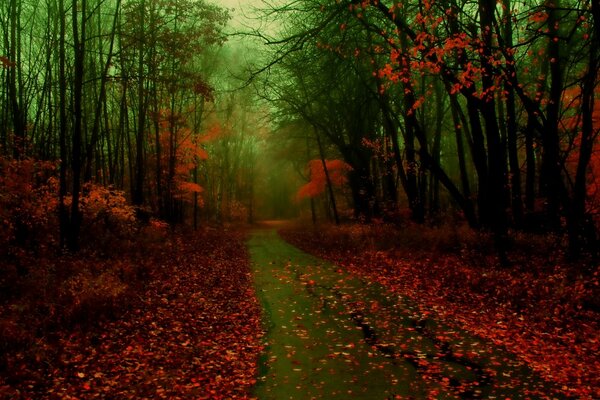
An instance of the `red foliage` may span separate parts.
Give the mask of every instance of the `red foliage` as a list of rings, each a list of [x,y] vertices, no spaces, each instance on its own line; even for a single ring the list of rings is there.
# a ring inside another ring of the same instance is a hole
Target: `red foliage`
[[[525,250],[517,266],[507,270],[497,267],[480,253],[486,249],[468,250],[465,238],[470,234],[463,232],[455,234],[457,238],[447,240],[448,233],[431,231],[424,229],[406,228],[403,232],[380,226],[354,226],[338,228],[320,227],[318,231],[297,229],[281,231],[285,238],[303,249],[344,267],[350,272],[382,284],[392,291],[418,302],[424,315],[433,313],[445,321],[502,345],[546,379],[559,384],[565,394],[579,398],[600,398],[600,341],[598,335],[600,324],[598,299],[600,295],[600,272],[597,266],[589,276],[582,275],[577,266],[548,262],[548,253],[533,254],[536,247],[548,249],[548,245],[536,244]]]
[[[55,222],[55,212],[57,205],[58,182],[54,176],[56,166],[50,162],[37,160],[30,158],[16,159],[4,157],[0,157],[0,249],[0,256],[5,257],[14,251],[19,247],[31,246],[36,247],[50,243],[54,240],[56,230],[50,228]]]
[[[322,160],[318,159],[313,159],[308,164],[310,176],[310,181],[299,189],[297,195],[298,199],[301,199],[315,197],[323,193],[326,188],[327,182]],[[348,164],[340,160],[325,160],[325,163],[331,184],[335,187],[340,187],[347,182],[346,173],[352,169]]]
[[[218,125],[209,128],[206,134],[200,135],[195,133],[189,128],[183,115],[174,113],[169,110],[162,110],[153,118],[157,118],[160,127],[159,142],[161,150],[160,157],[162,186],[173,188],[172,196],[192,203],[194,197],[189,195],[203,193],[203,188],[196,183],[190,182],[192,172],[199,162],[208,159],[208,152],[204,149],[204,144],[219,136],[221,131]],[[199,206],[203,204],[200,195],[198,197]],[[150,161],[154,163],[155,159]]]

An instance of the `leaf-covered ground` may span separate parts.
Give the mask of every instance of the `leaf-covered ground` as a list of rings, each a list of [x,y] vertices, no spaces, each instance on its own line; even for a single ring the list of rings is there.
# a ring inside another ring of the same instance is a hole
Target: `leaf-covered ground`
[[[155,263],[146,287],[136,294],[137,298],[125,312],[116,318],[103,320],[91,327],[54,332],[55,339],[44,337],[46,353],[38,362],[24,350],[9,357],[0,378],[0,398],[56,398],[65,399],[88,398],[199,398],[246,398],[255,380],[261,333],[259,305],[256,300],[243,235],[233,232],[214,231],[172,238],[154,254],[146,254]]]
[[[342,266],[348,271],[369,280],[378,282],[393,292],[406,296],[417,302],[423,315],[435,315],[447,322],[504,346],[526,365],[530,366],[550,382],[556,383],[563,393],[577,398],[590,399],[600,398],[600,322],[595,302],[599,293],[597,268],[586,275],[576,275],[568,266],[543,263],[533,249],[525,253],[519,264],[509,268],[498,268],[484,256],[477,255],[465,249],[440,249],[440,239],[416,231],[400,233],[377,227],[349,226],[340,228],[289,228],[279,231],[285,239],[306,251]],[[380,246],[378,242],[386,242],[387,246]]]
[[[249,243],[258,295],[264,307],[267,345],[259,382],[254,393],[261,399],[478,399],[545,399],[552,393],[555,399],[563,398],[555,386],[542,380],[526,366],[492,343],[438,321],[434,315],[422,312],[416,304],[404,296],[398,296],[380,285],[306,253],[286,243],[272,230],[255,230]]]

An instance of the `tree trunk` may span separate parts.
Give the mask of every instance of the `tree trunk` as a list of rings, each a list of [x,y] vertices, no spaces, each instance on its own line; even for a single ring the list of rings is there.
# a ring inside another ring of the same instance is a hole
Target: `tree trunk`
[[[335,196],[333,191],[333,187],[330,178],[329,172],[326,163],[324,152],[319,135],[315,128],[315,136],[317,141],[319,152],[320,157],[324,171],[326,182],[328,192],[331,203],[331,208],[333,215],[335,224],[339,225],[340,223]]]
[[[560,216],[561,209],[560,204],[564,191],[564,187],[562,181],[560,151],[559,129],[561,100],[563,91],[563,70],[560,55],[560,41],[558,37],[557,16],[557,10],[561,2],[557,0],[553,5],[548,5],[548,21],[549,33],[548,56],[550,63],[550,74],[551,82],[547,112],[546,125],[542,133],[543,147],[541,173],[540,180],[542,193],[546,199],[546,218],[549,228],[556,231],[561,227]]]
[[[462,192],[465,198],[470,199],[471,195],[469,179],[466,163],[465,153],[463,141],[463,128],[464,126],[460,119],[458,107],[460,107],[456,99],[456,95],[450,95],[451,106],[450,105],[454,126],[457,151],[461,184]]]
[[[598,242],[596,229],[592,221],[586,222],[586,188],[588,167],[593,153],[594,143],[598,135],[598,128],[594,129],[594,120],[595,99],[594,94],[598,79],[598,71],[600,67],[600,5],[597,1],[592,3],[592,12],[594,23],[594,29],[591,36],[587,71],[582,81],[581,108],[581,117],[582,121],[580,147],[570,211],[568,219],[569,253],[572,258],[579,258],[584,247],[598,255]]]
[[[13,147],[13,154],[16,159],[20,159],[25,149],[25,129],[26,125],[21,94],[22,85],[19,84],[19,75],[21,74],[22,66],[20,62],[20,30],[21,32],[20,21],[21,3],[16,0],[11,0],[9,11],[10,19],[10,37],[9,58],[13,65],[7,70],[8,78],[8,85],[7,90],[12,112],[12,123],[14,132]]]
[[[69,232],[69,248],[73,251],[78,250],[79,245],[78,241],[81,222],[81,213],[79,208],[81,185],[81,174],[82,164],[81,160],[83,127],[83,112],[82,108],[83,96],[84,62],[85,53],[86,29],[86,0],[81,0],[81,23],[79,23],[78,0],[73,0],[72,5],[72,18],[74,47],[75,51],[74,70],[73,105],[74,124],[72,142],[72,159],[71,163],[72,175],[72,189],[71,222]]]
[[[64,0],[59,0],[59,8],[58,15],[60,27],[59,42],[59,75],[58,79],[59,89],[59,148],[60,156],[59,179],[59,223],[60,229],[59,242],[61,250],[66,245],[70,224],[69,213],[65,204],[65,198],[67,194],[67,148],[66,133],[68,130],[66,107],[67,107],[66,93],[67,88],[65,66],[66,62],[65,47],[66,23],[66,17],[64,7]]]
[[[146,112],[146,104],[144,71],[145,35],[145,0],[142,0],[140,4],[140,23],[138,58],[137,74],[138,84],[137,90],[138,102],[138,114],[136,138],[136,165],[135,184],[132,196],[132,203],[138,206],[144,204],[144,187],[145,173],[144,140]]]

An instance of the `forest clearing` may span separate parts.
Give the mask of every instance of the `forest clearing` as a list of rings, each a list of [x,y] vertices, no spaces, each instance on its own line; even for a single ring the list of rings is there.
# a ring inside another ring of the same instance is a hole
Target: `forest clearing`
[[[0,5],[0,399],[168,398],[555,399],[600,399],[600,1],[588,0],[4,0]]]

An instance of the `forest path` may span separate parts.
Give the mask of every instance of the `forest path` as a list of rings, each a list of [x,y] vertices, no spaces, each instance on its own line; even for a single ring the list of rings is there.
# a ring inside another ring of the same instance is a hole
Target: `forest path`
[[[349,398],[363,399],[424,398],[448,399],[473,398],[544,398],[544,393],[549,393],[546,382],[542,382],[511,356],[478,339],[439,323],[420,313],[407,299],[388,293],[380,284],[365,282],[332,265],[305,253],[281,239],[274,229],[256,229],[248,242],[255,278],[256,291],[263,307],[266,332],[266,349],[261,362],[261,376],[253,394],[260,399],[322,399]]]

